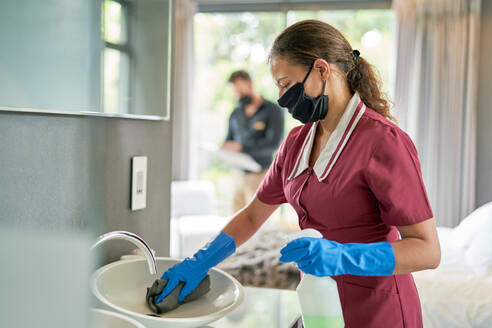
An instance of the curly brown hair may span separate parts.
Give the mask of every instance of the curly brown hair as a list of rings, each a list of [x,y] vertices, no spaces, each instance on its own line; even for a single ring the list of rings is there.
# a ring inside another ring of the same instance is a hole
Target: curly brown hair
[[[330,63],[336,64],[339,69],[345,73],[346,81],[351,93],[358,92],[363,102],[370,108],[387,118],[398,124],[397,120],[390,112],[390,101],[387,95],[381,91],[381,81],[370,64],[365,59],[360,56],[353,56],[351,46],[344,36],[337,29],[326,23],[318,20],[305,20],[296,23],[286,28],[275,40],[270,51],[269,60],[273,57],[279,57],[284,59],[293,64],[304,66],[307,70],[315,59],[321,58]]]

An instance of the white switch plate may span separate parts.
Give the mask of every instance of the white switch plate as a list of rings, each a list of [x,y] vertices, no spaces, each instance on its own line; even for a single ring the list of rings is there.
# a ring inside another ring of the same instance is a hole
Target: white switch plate
[[[147,176],[147,156],[136,156],[132,158],[132,187],[131,208],[133,211],[136,210],[146,208],[146,198]]]

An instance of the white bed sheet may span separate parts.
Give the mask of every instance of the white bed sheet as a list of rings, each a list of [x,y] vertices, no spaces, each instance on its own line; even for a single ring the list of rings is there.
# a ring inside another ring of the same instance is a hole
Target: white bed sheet
[[[441,244],[442,256],[440,266],[434,270],[427,270],[413,273],[414,278],[420,297],[422,308],[424,324],[424,328],[464,328],[468,327],[479,328],[492,328],[492,272],[478,274],[466,265],[464,250],[454,246],[451,238],[453,229],[445,228],[438,228]]]

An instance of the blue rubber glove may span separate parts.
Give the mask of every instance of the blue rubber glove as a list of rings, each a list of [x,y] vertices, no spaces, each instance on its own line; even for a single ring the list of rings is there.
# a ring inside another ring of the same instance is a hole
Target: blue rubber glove
[[[395,265],[395,257],[393,249],[389,242],[364,243],[349,243],[343,244],[322,238],[303,237],[294,240],[287,244],[281,251],[282,256],[279,261],[286,262],[293,262],[297,263],[299,269],[305,273],[317,276],[334,276],[346,274],[365,276],[385,276],[392,275]]]
[[[159,303],[172,292],[179,282],[186,282],[178,297],[179,303],[197,287],[206,275],[209,269],[216,265],[236,251],[235,241],[233,237],[224,232],[220,232],[217,237],[208,243],[194,254],[192,258],[187,258],[167,270],[160,278],[168,281],[168,283],[155,303]]]

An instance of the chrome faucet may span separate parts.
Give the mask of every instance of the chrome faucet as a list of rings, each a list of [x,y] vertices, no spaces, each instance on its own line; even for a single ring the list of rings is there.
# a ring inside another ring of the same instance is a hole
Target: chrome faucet
[[[155,257],[151,249],[148,245],[142,238],[135,234],[127,231],[112,231],[99,236],[95,243],[92,245],[91,250],[98,246],[100,244],[106,241],[114,239],[120,239],[130,241],[140,249],[146,259],[151,276],[157,274],[157,265]]]

